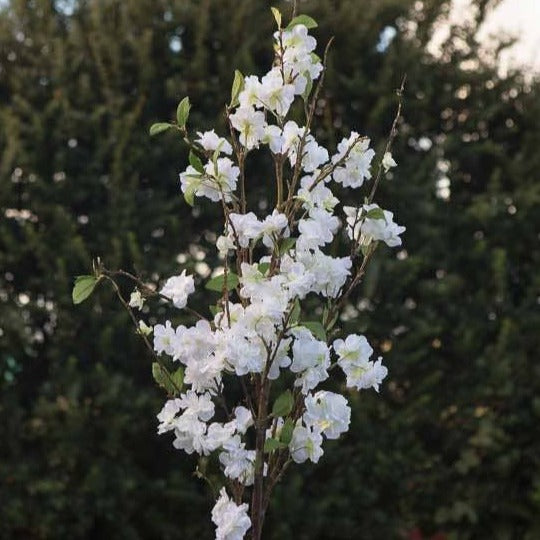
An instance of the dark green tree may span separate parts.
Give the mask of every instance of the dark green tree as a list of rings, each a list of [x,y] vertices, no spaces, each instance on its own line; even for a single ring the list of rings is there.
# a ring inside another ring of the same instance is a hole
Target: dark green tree
[[[273,22],[266,2],[235,1],[109,0],[12,0],[0,10],[0,384],[0,537],[24,539],[75,538],[211,538],[210,497],[202,482],[191,475],[195,463],[174,452],[168,439],[155,436],[155,418],[164,396],[152,385],[149,359],[111,291],[101,285],[90,302],[75,308],[70,299],[73,276],[90,271],[92,257],[101,256],[110,268],[127,268],[154,282],[186,265],[191,272],[200,258],[213,264],[214,209],[189,210],[179,195],[177,175],[186,162],[186,150],[172,134],[151,141],[146,130],[153,121],[172,119],[177,102],[188,94],[194,106],[189,121],[199,129],[223,125],[222,108],[228,96],[234,68],[260,74],[266,69]],[[318,466],[292,469],[276,493],[268,526],[268,538],[350,539],[409,538],[534,539],[540,535],[540,436],[535,426],[540,416],[540,370],[534,361],[539,347],[539,200],[540,95],[537,82],[516,71],[503,78],[481,52],[474,35],[493,2],[477,1],[478,13],[469,23],[454,27],[435,57],[425,50],[435,28],[448,9],[448,1],[309,0],[298,5],[319,21],[319,44],[335,37],[316,127],[330,148],[351,128],[384,141],[396,111],[395,89],[407,72],[403,120],[394,153],[399,165],[392,180],[381,186],[382,205],[393,209],[407,229],[403,251],[381,251],[352,306],[346,329],[366,332],[391,368],[382,399],[364,393],[353,397],[353,426],[347,437],[330,446]],[[260,197],[264,197],[264,163],[252,163],[260,169]],[[195,297],[196,307],[206,309],[207,297]]]

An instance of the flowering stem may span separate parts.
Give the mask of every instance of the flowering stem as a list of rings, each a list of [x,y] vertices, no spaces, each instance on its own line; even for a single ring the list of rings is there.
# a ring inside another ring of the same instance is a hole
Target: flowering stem
[[[372,187],[368,200],[368,204],[371,204],[373,200],[382,175],[383,163],[384,155],[391,150],[394,140],[398,133],[397,126],[401,116],[403,91],[404,92],[407,75],[405,74],[402,79],[400,87],[396,92],[398,97],[398,106],[397,110],[384,151],[378,166],[377,174]]]
[[[159,356],[155,352],[147,337],[142,332],[138,332],[146,346],[155,360],[161,367],[169,382],[175,390],[175,392],[180,393],[180,389],[170,375],[167,367]],[[122,305],[124,306],[137,330],[139,327],[137,320],[131,308],[128,303],[124,298],[116,282],[110,276],[103,274],[104,278],[110,281]]]
[[[256,425],[256,452],[254,478],[254,484],[252,496],[251,514],[252,530],[252,540],[260,540],[264,518],[264,496],[263,492],[264,486],[264,449],[266,430],[268,401],[269,379],[263,381],[261,376]]]

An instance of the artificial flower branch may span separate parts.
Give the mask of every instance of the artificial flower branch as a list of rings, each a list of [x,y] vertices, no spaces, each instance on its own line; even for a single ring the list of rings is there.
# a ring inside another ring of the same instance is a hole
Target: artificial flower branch
[[[390,153],[399,123],[405,79],[398,93],[399,105],[371,190],[360,207],[342,206],[332,190],[337,185],[346,190],[358,190],[372,179],[371,168],[375,154],[368,137],[353,132],[339,143],[333,155],[316,140],[311,130],[324,80],[331,41],[326,46],[322,61],[315,52],[316,41],[308,32],[317,26],[312,17],[297,15],[294,1],[291,21],[284,27],[280,11],[271,8],[276,22],[273,65],[262,78],[235,72],[230,101],[224,112],[230,138],[221,137],[213,130],[191,136],[187,124],[191,105],[187,97],[178,104],[176,123],[153,124],[150,134],[176,130],[190,149],[188,168],[180,174],[180,187],[186,201],[192,207],[198,198],[206,198],[222,206],[224,224],[215,244],[223,266],[205,285],[218,295],[209,318],[187,305],[196,280],[185,272],[167,279],[158,290],[127,271],[110,271],[99,262],[94,265],[94,275],[77,277],[73,295],[75,303],[85,300],[101,280],[109,281],[154,358],[153,375],[169,396],[158,416],[158,433],[172,433],[174,448],[201,456],[195,474],[209,483],[214,493],[218,491],[210,476],[221,475],[219,494],[211,515],[218,540],[261,539],[264,521],[273,490],[292,463],[318,462],[323,454],[324,439],[337,439],[349,429],[351,411],[345,395],[324,388],[332,375],[343,391],[378,389],[388,372],[380,359],[372,360],[373,350],[364,335],[354,334],[330,341],[339,335],[340,314],[360,282],[378,245],[399,246],[404,228],[394,222],[392,213],[372,203],[381,178],[396,164]],[[245,164],[251,152],[269,150],[273,163],[275,204],[269,215],[259,216],[248,208],[248,192],[252,181]],[[197,318],[195,326],[173,325],[170,320],[152,327],[137,319],[133,310],[143,310],[144,316],[153,297]],[[334,257],[324,252],[339,234],[350,243],[344,256]],[[321,320],[310,320],[304,307],[307,297],[324,305]],[[136,286],[127,302],[115,278],[129,278]],[[304,111],[304,127],[288,118],[295,106]]]

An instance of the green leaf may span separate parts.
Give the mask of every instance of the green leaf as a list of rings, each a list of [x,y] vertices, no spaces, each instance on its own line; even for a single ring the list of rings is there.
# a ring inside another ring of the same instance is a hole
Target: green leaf
[[[189,156],[189,162],[192,167],[198,172],[202,174],[204,174],[204,168],[202,162],[198,156],[191,150],[190,149]]]
[[[211,279],[206,283],[205,288],[209,290],[216,291],[221,293],[223,291],[225,282],[225,274],[222,274]],[[237,287],[239,283],[238,276],[232,272],[227,272],[227,290],[231,290]]]
[[[216,176],[219,174],[218,165],[217,161],[219,157],[220,151],[219,146],[213,153],[212,158],[212,162],[214,167],[214,171]]]
[[[210,305],[209,308],[210,311],[213,316],[215,316],[222,311],[218,305]]]
[[[279,250],[280,254],[284,254],[294,247],[295,244],[297,239],[295,238],[284,238],[282,242]]]
[[[243,74],[239,70],[235,70],[234,78],[232,87],[231,92],[231,96],[230,107],[234,107],[239,104],[238,97],[244,88],[245,83]]]
[[[265,440],[264,448],[264,452],[269,453],[279,449],[285,448],[287,445],[273,438],[269,438]]]
[[[316,338],[322,341],[326,341],[327,338],[325,330],[323,326],[320,322],[316,321],[312,321],[308,322],[302,322],[301,325],[309,329]]]
[[[304,76],[305,77],[306,77],[307,82],[306,87],[302,95],[302,99],[305,101],[308,101],[310,95],[313,87],[313,81],[309,73],[305,71]]]
[[[188,187],[184,193],[184,198],[187,203],[191,206],[193,207],[194,205],[194,197],[197,190],[199,186],[196,184],[192,184],[192,185]]]
[[[384,213],[384,212],[381,208],[377,207],[372,209],[368,211],[365,217],[369,219],[381,219],[385,220],[386,219]]]
[[[72,292],[72,299],[74,304],[78,304],[82,302],[89,297],[92,293],[99,280],[95,276],[91,275],[82,275],[76,277],[74,285]]]
[[[150,136],[154,136],[158,134],[168,130],[173,127],[173,125],[169,123],[165,123],[161,122],[163,123],[154,123],[150,128],[149,132]]]
[[[289,324],[294,325],[297,323],[300,317],[301,312],[301,308],[300,301],[296,298],[289,320]]]
[[[175,395],[177,392],[173,378],[166,369],[161,366],[157,361],[152,364],[152,375],[156,383],[164,389],[170,395]],[[182,384],[183,382],[183,372],[182,374]]]
[[[173,382],[176,387],[176,392],[174,393],[178,394],[182,389],[184,382],[184,369],[183,367],[179,367],[171,376]]]
[[[270,263],[260,263],[258,266],[258,270],[261,274],[265,275],[269,269],[270,267]]]
[[[280,12],[277,8],[273,7],[271,7],[271,10],[274,17],[276,21],[278,28],[281,28],[282,17]]]
[[[294,405],[294,399],[291,390],[287,390],[279,396],[274,403],[272,411],[272,415],[275,417],[283,417],[287,416],[291,412]]]
[[[284,444],[288,446],[292,439],[294,428],[294,424],[292,418],[287,418],[281,430],[280,437],[280,441]]]
[[[186,98],[182,99],[177,108],[177,120],[178,126],[183,128],[186,124],[188,119],[191,106],[189,99],[189,97],[184,97]]]
[[[318,25],[315,20],[307,15],[298,15],[291,20],[286,29],[287,30],[291,30],[295,25],[301,24],[305,26],[309,29],[316,28]]]

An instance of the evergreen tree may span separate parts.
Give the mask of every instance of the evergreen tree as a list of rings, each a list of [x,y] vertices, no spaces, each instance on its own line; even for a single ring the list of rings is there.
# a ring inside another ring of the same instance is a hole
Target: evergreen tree
[[[194,104],[190,122],[200,130],[221,121],[235,66],[245,72],[261,72],[268,65],[267,48],[273,25],[267,3],[244,1],[100,0],[11,0],[0,12],[0,303],[0,401],[0,536],[7,538],[211,538],[208,517],[211,501],[202,482],[189,476],[195,466],[155,436],[155,418],[162,396],[152,385],[148,358],[111,292],[102,287],[88,304],[74,308],[70,296],[73,276],[88,272],[93,257],[102,256],[109,267],[124,268],[152,280],[177,272],[180,263],[205,278],[203,260],[213,262],[212,208],[188,210],[178,193],[177,174],[187,159],[184,146],[171,135],[151,141],[146,131],[152,122],[172,118],[178,100],[188,94]],[[343,326],[373,337],[391,370],[381,401],[364,394],[351,397],[355,421],[348,438],[331,448],[317,466],[293,469],[276,494],[268,533],[270,538],[427,538],[439,532],[449,538],[537,538],[540,500],[539,369],[533,361],[539,348],[538,275],[540,100],[538,84],[517,71],[503,78],[481,54],[474,36],[492,2],[478,1],[478,14],[469,24],[454,27],[435,58],[425,48],[449,2],[400,0],[312,0],[298,5],[319,21],[319,43],[335,36],[317,126],[330,147],[351,128],[383,141],[397,108],[393,91],[407,72],[404,114],[394,152],[400,166],[391,181],[381,186],[382,206],[394,207],[399,221],[408,227],[404,247],[393,260],[391,252],[381,250]],[[265,162],[249,164],[258,174],[263,198]],[[198,308],[205,309],[207,298],[195,297]]]

